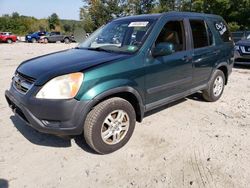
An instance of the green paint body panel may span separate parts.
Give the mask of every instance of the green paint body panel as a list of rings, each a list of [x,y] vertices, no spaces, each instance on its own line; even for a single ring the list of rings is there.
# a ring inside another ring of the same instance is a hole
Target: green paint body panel
[[[143,58],[139,55],[132,55],[132,56],[122,61],[112,62],[95,67],[85,72],[84,73],[84,83],[81,87],[75,99],[82,100],[90,100],[94,98],[104,92],[114,88],[125,86],[129,86],[133,88],[139,92],[142,97],[144,96],[143,91],[144,93],[144,81],[145,69],[143,65]]]
[[[39,131],[59,135],[74,135],[81,134],[83,130],[83,125],[90,110],[97,104],[104,99],[111,96],[118,95],[124,97],[131,102],[135,109],[136,113],[136,117],[138,121],[142,120],[145,112],[166,104],[206,88],[211,77],[214,71],[219,68],[225,72],[226,79],[231,72],[233,64],[234,46],[233,41],[223,42],[218,30],[215,27],[215,23],[224,23],[223,18],[215,15],[210,15],[194,13],[176,12],[170,12],[161,14],[143,15],[120,18],[113,21],[125,20],[129,22],[148,19],[153,23],[141,48],[133,54],[103,51],[77,48],[49,54],[38,57],[25,61],[17,68],[16,73],[34,82],[33,86],[25,95],[17,91],[11,83],[11,88],[4,93],[8,103],[15,111],[17,106],[29,124]],[[56,77],[76,72],[84,72],[84,80],[76,96],[72,99],[63,100],[57,99],[37,99],[35,96],[44,85],[50,80]],[[185,29],[185,50],[164,56],[153,56],[154,44],[166,22],[173,21],[182,21]],[[214,41],[212,45],[206,47],[195,49],[193,47],[193,38],[189,21],[191,19],[195,19],[204,20],[213,34]],[[131,51],[135,49],[130,47]]]
[[[150,104],[171,96],[205,84],[209,81],[214,69],[220,64],[225,64],[229,70],[233,63],[232,57],[233,51],[233,42],[225,43],[223,42],[213,26],[213,21],[216,20],[223,21],[223,19],[218,16],[192,13],[177,13],[171,12],[159,17],[144,44],[138,52],[120,61],[118,60],[113,61],[99,65],[84,71],[84,83],[77,94],[76,99],[85,101],[93,99],[99,95],[112,89],[124,86],[128,86],[133,88],[139,93],[144,105]],[[186,41],[187,45],[185,51],[178,52],[168,56],[158,57],[156,58],[151,56],[150,51],[153,44],[166,22],[173,20],[182,20],[187,22],[190,19],[204,19],[211,29],[214,36],[214,45],[199,49],[192,49],[192,36],[186,27]],[[186,56],[191,58],[189,61],[184,60]]]

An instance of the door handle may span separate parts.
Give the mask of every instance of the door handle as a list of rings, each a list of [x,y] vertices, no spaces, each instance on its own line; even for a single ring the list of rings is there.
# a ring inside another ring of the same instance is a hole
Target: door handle
[[[192,60],[192,56],[185,56],[181,59],[184,61],[188,62]]]
[[[220,50],[214,50],[216,51],[212,52],[212,55],[217,55],[222,51]]]

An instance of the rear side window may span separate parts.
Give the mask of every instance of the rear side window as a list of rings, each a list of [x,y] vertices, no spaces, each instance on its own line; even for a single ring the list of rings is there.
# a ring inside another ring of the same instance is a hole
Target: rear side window
[[[207,26],[205,22],[202,20],[190,20],[190,24],[192,32],[193,38],[193,42],[194,48],[200,48],[212,45],[213,43],[213,35],[211,31]]]
[[[221,38],[224,42],[228,42],[232,41],[232,38],[229,30],[226,24],[224,23],[226,22],[221,21],[218,21],[214,22],[214,24],[215,28],[219,34]]]

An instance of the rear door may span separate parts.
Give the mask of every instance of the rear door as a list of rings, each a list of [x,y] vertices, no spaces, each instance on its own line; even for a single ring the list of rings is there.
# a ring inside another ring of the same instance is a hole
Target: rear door
[[[58,41],[58,35],[59,37],[58,32],[51,32],[50,37],[49,38],[51,42],[54,42]]]
[[[217,60],[221,50],[220,49],[216,47],[215,42],[214,36],[211,30],[203,17],[199,18],[195,17],[196,18],[191,18],[189,19],[191,34],[190,38],[192,39],[193,53],[193,87],[201,86],[202,85],[206,83],[209,79],[213,68],[216,61]]]
[[[56,35],[56,41],[62,41],[63,39],[63,35],[59,32],[57,32]]]

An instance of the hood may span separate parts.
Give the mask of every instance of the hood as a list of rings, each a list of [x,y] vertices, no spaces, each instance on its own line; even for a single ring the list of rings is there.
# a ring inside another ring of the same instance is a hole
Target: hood
[[[83,71],[83,70],[103,63],[126,58],[130,57],[130,55],[126,54],[110,53],[106,52],[89,50],[79,49],[72,49],[58,52],[38,57],[28,60],[24,62],[17,68],[17,72],[36,79],[35,85],[42,85],[49,80],[57,76],[74,72]]]
[[[237,42],[236,41],[236,45],[246,46],[250,46],[250,40],[248,39],[244,39],[242,40],[241,40]]]

